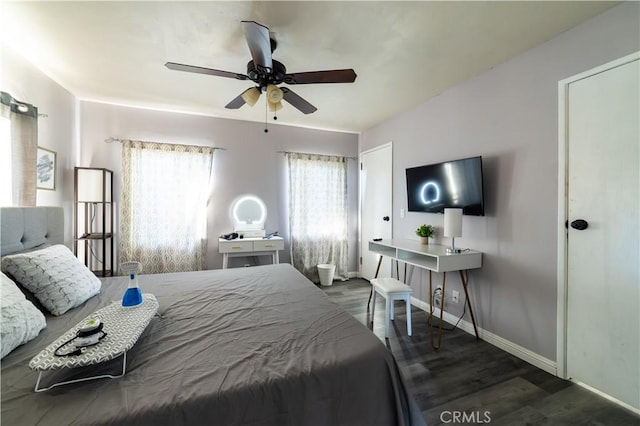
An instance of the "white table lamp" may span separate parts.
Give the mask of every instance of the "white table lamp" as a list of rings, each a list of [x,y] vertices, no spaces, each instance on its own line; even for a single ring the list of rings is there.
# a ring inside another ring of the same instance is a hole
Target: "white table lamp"
[[[452,237],[452,243],[451,247],[447,248],[447,253],[460,253],[461,250],[455,248],[455,237],[462,237],[462,208],[444,208],[444,237]]]

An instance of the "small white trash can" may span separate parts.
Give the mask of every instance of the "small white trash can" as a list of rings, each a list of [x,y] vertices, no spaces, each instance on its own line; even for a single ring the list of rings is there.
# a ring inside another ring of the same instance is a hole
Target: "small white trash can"
[[[331,264],[319,264],[317,266],[320,282],[322,286],[331,286],[333,281],[335,270],[335,265]]]

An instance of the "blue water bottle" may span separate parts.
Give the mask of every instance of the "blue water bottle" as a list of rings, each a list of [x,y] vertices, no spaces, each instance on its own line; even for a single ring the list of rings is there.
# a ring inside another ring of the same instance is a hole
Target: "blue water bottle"
[[[122,301],[122,307],[132,307],[140,305],[143,301],[142,293],[139,287],[136,274],[142,270],[140,262],[125,262],[120,265],[122,272],[129,274],[129,280],[128,287],[123,296]]]

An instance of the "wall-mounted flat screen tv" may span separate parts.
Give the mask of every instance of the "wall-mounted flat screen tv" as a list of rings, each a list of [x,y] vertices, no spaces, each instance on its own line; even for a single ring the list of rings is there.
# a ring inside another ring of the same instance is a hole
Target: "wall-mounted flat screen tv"
[[[443,213],[445,208],[462,208],[465,215],[484,216],[484,210],[482,164],[482,156],[475,157],[416,167],[406,169],[408,208],[409,212]]]

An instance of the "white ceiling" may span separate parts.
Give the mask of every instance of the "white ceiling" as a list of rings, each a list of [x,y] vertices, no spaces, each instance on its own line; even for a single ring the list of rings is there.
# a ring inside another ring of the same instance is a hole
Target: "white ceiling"
[[[262,1],[204,2],[5,2],[0,3],[0,38],[80,99],[254,121],[265,121],[264,102],[236,110],[225,110],[224,105],[251,86],[252,82],[167,70],[163,64],[168,61],[243,73],[250,56],[240,25],[240,20],[254,20],[269,27],[278,42],[273,58],[284,63],[289,73],[353,67],[358,76],[354,84],[324,84],[288,86],[319,109],[314,113],[306,116],[288,104],[278,113],[278,123],[351,132],[360,132],[415,106],[453,86],[513,57],[614,6],[616,2],[482,2],[397,2],[305,2]]]

